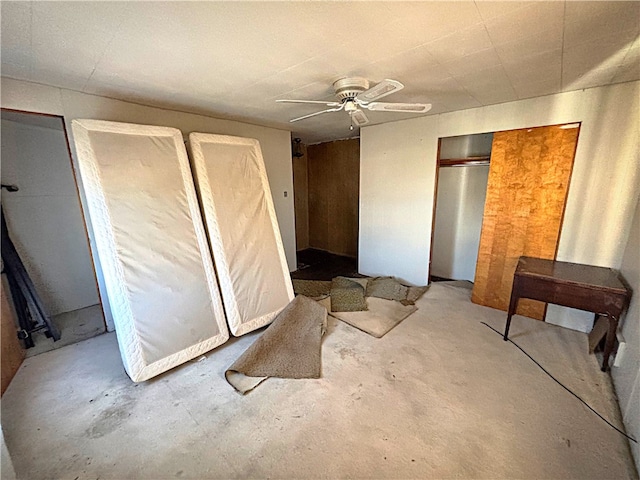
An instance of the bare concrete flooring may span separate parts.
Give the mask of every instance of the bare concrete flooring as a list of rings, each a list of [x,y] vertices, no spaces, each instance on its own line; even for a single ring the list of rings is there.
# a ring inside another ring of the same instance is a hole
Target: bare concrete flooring
[[[207,354],[201,361],[194,361],[143,384],[132,384],[123,371],[114,334],[107,334],[27,359],[2,399],[2,429],[18,478],[103,478],[448,478],[637,478],[626,439],[612,429],[547,376],[511,344],[479,322],[484,321],[502,330],[506,314],[470,303],[470,290],[436,283],[418,303],[420,309],[380,340],[332,319],[322,348],[323,378],[316,380],[290,380],[270,379],[243,398],[224,381],[223,372],[261,332],[251,333]],[[601,373],[595,358],[588,355],[586,335],[516,316],[511,337],[549,370],[616,425],[622,425],[609,375]]]
[[[105,332],[105,324],[101,306],[100,304],[94,305],[56,315],[52,317],[53,324],[57,327],[61,334],[60,340],[54,342],[51,338],[47,338],[43,332],[37,332],[33,334],[35,346],[26,350],[26,356],[28,357],[37,355],[94,337]]]

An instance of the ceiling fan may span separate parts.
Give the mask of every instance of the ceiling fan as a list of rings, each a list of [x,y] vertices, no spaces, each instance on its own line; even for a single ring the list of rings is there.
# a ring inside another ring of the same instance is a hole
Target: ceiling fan
[[[360,77],[342,77],[332,84],[339,101],[330,102],[313,100],[280,99],[275,102],[284,103],[320,104],[330,108],[321,111],[291,119],[290,122],[294,122],[330,112],[337,112],[343,110],[351,116],[352,123],[360,127],[370,122],[363,110],[411,113],[427,113],[431,108],[431,104],[413,103],[391,103],[374,101],[403,89],[404,85],[396,80],[386,79],[370,88],[368,79]]]

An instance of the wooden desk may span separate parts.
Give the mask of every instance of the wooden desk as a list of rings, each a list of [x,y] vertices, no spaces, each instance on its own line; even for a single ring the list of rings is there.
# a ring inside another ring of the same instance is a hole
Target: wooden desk
[[[609,324],[605,345],[602,372],[607,370],[610,355],[614,347],[619,318],[628,305],[631,297],[631,291],[623,277],[614,269],[522,256],[519,260],[514,277],[504,337],[507,341],[512,316],[515,312],[520,298],[527,298],[592,312],[608,318]]]

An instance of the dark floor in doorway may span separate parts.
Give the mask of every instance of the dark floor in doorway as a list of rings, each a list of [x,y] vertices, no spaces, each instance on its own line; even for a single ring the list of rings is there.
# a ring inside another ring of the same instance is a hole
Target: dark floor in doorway
[[[337,276],[358,277],[363,277],[357,273],[357,261],[355,258],[333,254],[325,251],[314,249],[306,249],[297,252],[298,269],[290,274],[294,279],[317,280],[323,280],[328,281]]]
[[[454,281],[453,279],[431,275],[430,277],[430,281],[435,282],[441,282],[450,281]]]

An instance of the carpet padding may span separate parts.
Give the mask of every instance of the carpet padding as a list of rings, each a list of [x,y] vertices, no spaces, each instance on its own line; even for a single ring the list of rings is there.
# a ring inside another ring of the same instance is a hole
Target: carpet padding
[[[225,372],[225,378],[236,390],[243,394],[253,389],[268,377],[289,378],[321,378],[321,339],[326,330],[327,310],[317,302],[303,296],[297,296],[275,319],[269,327]]]

